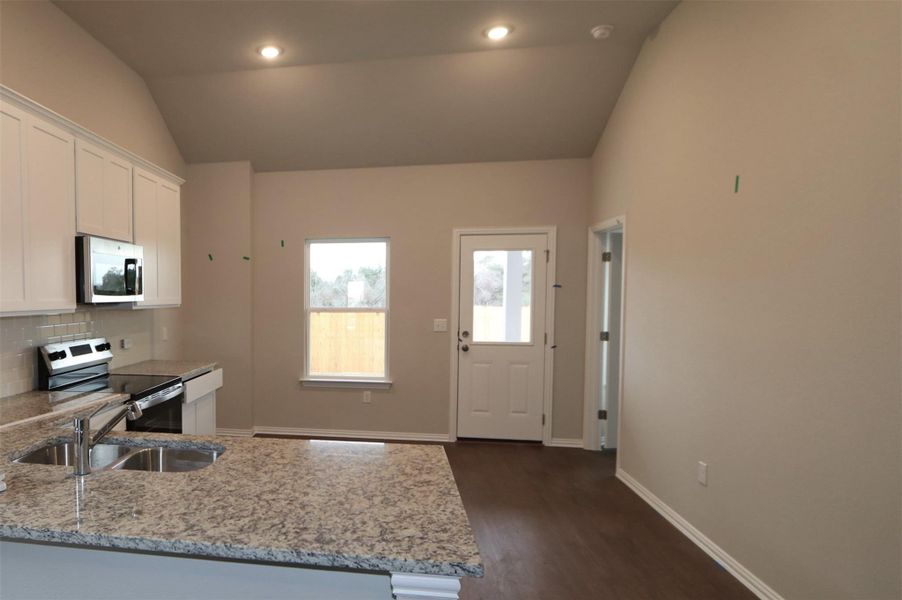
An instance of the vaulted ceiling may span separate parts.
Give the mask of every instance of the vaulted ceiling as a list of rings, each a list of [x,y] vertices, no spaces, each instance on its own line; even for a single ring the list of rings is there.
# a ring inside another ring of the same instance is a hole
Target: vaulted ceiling
[[[591,154],[645,37],[671,12],[676,1],[547,1],[507,2],[431,1],[411,2],[129,1],[67,0],[56,5],[144,77],[184,157],[189,163],[248,160],[260,171],[584,157]],[[514,26],[513,34],[498,43],[482,35],[487,27],[500,23]],[[283,47],[284,55],[268,63],[255,50],[268,42]],[[595,41],[588,30],[601,23],[615,26],[611,37]]]

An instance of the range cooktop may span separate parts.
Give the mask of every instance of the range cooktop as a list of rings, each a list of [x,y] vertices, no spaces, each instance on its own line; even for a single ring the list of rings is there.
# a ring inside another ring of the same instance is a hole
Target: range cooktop
[[[85,392],[100,391],[129,394],[133,400],[139,400],[160,391],[171,387],[180,382],[180,377],[147,375],[107,375],[62,388],[65,391]]]

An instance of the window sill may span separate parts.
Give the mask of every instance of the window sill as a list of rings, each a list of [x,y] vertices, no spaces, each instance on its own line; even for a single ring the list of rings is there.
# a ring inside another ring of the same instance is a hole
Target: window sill
[[[363,380],[341,379],[300,378],[301,386],[314,388],[355,389],[386,390],[391,389],[392,385],[392,381],[388,380]]]

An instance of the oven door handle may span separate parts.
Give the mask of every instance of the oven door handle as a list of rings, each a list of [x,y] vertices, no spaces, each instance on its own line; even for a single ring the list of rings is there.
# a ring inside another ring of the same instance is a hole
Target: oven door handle
[[[145,410],[152,407],[177,397],[182,394],[184,385],[180,382],[171,387],[156,393],[147,398],[143,399],[137,401],[141,409]]]

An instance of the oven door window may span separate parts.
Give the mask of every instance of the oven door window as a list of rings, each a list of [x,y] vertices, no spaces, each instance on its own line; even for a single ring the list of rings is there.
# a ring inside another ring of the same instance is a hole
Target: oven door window
[[[182,395],[143,410],[142,417],[134,421],[127,421],[127,431],[135,431],[169,433],[182,433]]]
[[[95,294],[103,296],[129,296],[136,295],[140,286],[140,261],[136,259],[104,254],[93,254],[92,283]]]

